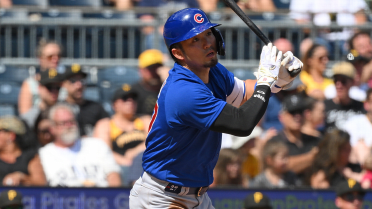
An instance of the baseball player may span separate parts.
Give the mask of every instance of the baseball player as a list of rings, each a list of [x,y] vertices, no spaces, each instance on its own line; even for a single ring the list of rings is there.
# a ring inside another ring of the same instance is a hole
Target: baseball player
[[[160,91],[149,128],[149,132],[146,142],[146,149],[143,155],[143,165],[144,172],[141,177],[137,180],[130,193],[130,209],[160,208],[190,208],[213,209],[212,203],[206,192],[209,186],[213,181],[213,170],[217,162],[221,144],[221,132],[239,136],[246,136],[250,134],[265,112],[271,92],[276,92],[288,87],[294,78],[289,76],[288,70],[302,68],[302,63],[290,52],[283,55],[270,44],[263,47],[259,69],[256,73],[257,83],[254,92],[252,82],[239,80],[223,66],[217,62],[217,54],[224,55],[224,42],[220,33],[215,27],[220,25],[211,23],[204,12],[198,9],[188,8],[179,11],[170,16],[165,23],[163,37],[175,63]],[[254,95],[249,98],[246,90],[252,91]]]

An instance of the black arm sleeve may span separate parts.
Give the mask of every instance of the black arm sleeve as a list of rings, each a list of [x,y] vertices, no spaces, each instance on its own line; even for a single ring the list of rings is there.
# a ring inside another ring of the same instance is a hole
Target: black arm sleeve
[[[250,135],[252,131],[259,121],[264,114],[266,110],[269,100],[271,92],[270,87],[266,86],[257,86],[254,92],[252,97],[241,106],[237,108],[229,104],[226,105],[209,129],[210,130],[218,132],[230,134],[238,136],[246,136]]]

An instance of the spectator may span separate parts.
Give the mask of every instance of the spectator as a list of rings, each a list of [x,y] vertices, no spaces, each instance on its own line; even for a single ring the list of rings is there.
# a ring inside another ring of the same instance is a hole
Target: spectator
[[[349,159],[351,150],[351,147],[349,142],[350,138],[349,134],[343,131],[335,129],[326,134],[323,140],[319,146],[319,153],[315,157],[313,164],[308,173],[310,175],[309,182],[312,188],[321,189],[328,188],[331,186],[336,186],[341,182],[349,178],[352,178],[358,181],[362,180],[360,175],[361,167],[357,164],[349,163]]]
[[[45,110],[52,106],[57,102],[60,88],[61,88],[62,77],[61,74],[59,74],[57,70],[53,68],[52,68],[45,71],[41,71],[40,74],[40,79],[38,87],[39,96],[41,100],[37,106],[33,106],[29,111],[21,115],[21,118],[26,121],[27,124],[32,130],[34,127],[36,119],[40,113],[40,112]]]
[[[227,148],[225,149],[221,149],[218,161],[213,172],[214,174],[214,181],[213,186],[233,186],[248,187],[248,181],[243,181],[242,175],[241,172],[241,164],[239,156],[234,150]]]
[[[104,2],[108,4],[112,4],[115,8],[115,9],[120,10],[128,10],[133,8],[135,1],[136,0],[104,0]]]
[[[349,48],[354,57],[352,61],[352,63],[356,69],[357,75],[359,76],[361,84],[367,84],[371,89],[372,85],[372,45],[370,35],[368,32],[358,32],[351,37],[349,41]]]
[[[281,141],[275,140],[269,140],[265,145],[262,153],[263,169],[264,169],[262,173],[255,177],[250,186],[257,188],[270,188],[268,189],[277,188],[283,188],[293,186],[300,186],[301,184],[300,180],[296,176],[293,172],[289,171],[287,166],[288,164],[288,149],[285,143]]]
[[[333,78],[336,89],[336,96],[332,99],[325,100],[326,121],[325,125],[327,130],[330,130],[334,128],[342,129],[347,119],[355,115],[363,114],[365,111],[362,103],[353,99],[349,95],[349,90],[353,84],[355,73],[355,68],[349,63],[345,62],[341,62],[334,65],[333,69]]]
[[[151,120],[150,116],[135,117],[135,114],[137,106],[137,93],[133,92],[129,84],[124,84],[121,88],[117,89],[113,97],[112,101],[114,112],[115,112],[111,119],[105,118],[98,121],[94,131],[94,137],[102,139],[114,152],[114,157],[116,161],[122,167],[122,177],[123,183],[127,183],[126,179],[128,176],[129,168],[132,164],[133,160],[137,155],[145,150],[145,142],[147,135],[147,128]]]
[[[256,192],[247,196],[244,200],[244,209],[272,209],[272,208],[269,197],[268,197],[260,192]]]
[[[276,46],[279,51],[282,51],[283,55],[284,54],[289,51],[294,52],[292,43],[287,39],[285,38],[280,38],[276,40],[275,40],[273,44],[275,46]]]
[[[48,114],[49,113],[46,109],[46,111],[42,111],[37,118],[35,123],[34,132],[36,135],[37,141],[38,143],[37,148],[38,148],[42,147],[51,142],[54,140],[51,134],[49,128],[50,130],[51,123],[49,119]]]
[[[350,134],[350,143],[352,147],[351,161],[355,163],[363,164],[369,154],[372,147],[372,93],[372,89],[367,90],[367,99],[364,103],[364,107],[367,112],[368,113],[364,114],[356,115],[352,117],[348,117],[345,123],[342,128]]]
[[[304,64],[303,69],[299,77],[306,87],[306,93],[310,96],[319,99],[325,99],[324,91],[327,87],[333,83],[331,79],[325,78],[323,75],[326,69],[328,61],[329,61],[328,56],[328,51],[323,45],[313,44],[305,54],[302,60]]]
[[[301,132],[308,135],[320,138],[322,135],[320,131],[319,132],[319,128],[322,128],[324,125],[324,120],[325,106],[323,101],[314,99],[310,97],[305,99],[307,99],[308,106],[304,112],[304,123],[301,129]]]
[[[17,118],[12,116],[13,117],[4,117],[0,118],[0,179],[1,185],[7,186],[30,185],[45,185],[46,183],[42,168],[39,162],[39,156],[37,155],[35,150],[31,150],[23,151],[20,149],[22,138],[26,132],[26,129],[22,121]]]
[[[24,206],[22,202],[22,199],[23,197],[21,193],[15,190],[8,190],[6,189],[0,193],[0,209],[22,209]]]
[[[198,7],[202,10],[207,13],[209,13],[217,10],[218,6],[218,4],[219,0],[197,0],[200,6]]]
[[[300,44],[300,56],[303,57],[304,57],[307,51],[314,45],[314,41],[310,38],[306,38],[302,40]]]
[[[366,2],[362,0],[356,0],[352,1],[344,0],[332,0],[328,1],[316,0],[292,0],[290,3],[290,16],[294,19],[299,23],[306,23],[312,21],[315,25],[322,26],[330,25],[332,21],[336,21],[338,25],[352,25],[365,23],[366,19],[360,16],[365,16],[363,11],[368,9]]]
[[[60,61],[61,53],[61,47],[57,42],[53,41],[47,41],[42,39],[39,44],[37,54],[39,62],[39,67],[35,76],[27,79],[23,82],[19,95],[18,110],[20,115],[24,114],[29,111],[33,107],[38,107],[42,100],[39,92],[40,88],[38,88],[39,84],[40,76],[40,72],[43,72],[49,69],[57,69]]]
[[[87,74],[81,70],[81,65],[75,64],[70,67],[66,69],[63,75],[64,82],[63,85],[67,92],[67,97],[65,102],[72,106],[74,110],[74,114],[77,115],[77,121],[79,126],[80,136],[92,136],[94,127],[99,120],[104,118],[108,118],[109,116],[105,110],[103,109],[102,105],[96,102],[84,99],[83,95],[85,87],[85,79]]]
[[[371,189],[372,187],[372,153],[369,153],[367,157],[365,158],[365,162],[363,162],[363,168],[365,171],[360,182],[362,187],[365,189]]]
[[[248,181],[248,180],[253,178],[260,173],[261,167],[259,159],[251,153],[252,148],[254,148],[257,140],[261,140],[259,138],[262,133],[262,129],[260,127],[256,126],[250,135],[245,137],[232,136],[232,143],[233,141],[231,148],[237,151],[237,152],[242,160],[241,168],[243,178]]]
[[[275,4],[274,4],[272,0],[239,0],[238,3],[239,6],[244,10],[244,9],[249,10],[256,12],[272,12],[276,10]]]
[[[338,208],[343,209],[361,209],[362,207],[364,198],[366,191],[362,188],[360,184],[354,180],[350,179],[346,180],[348,181],[343,181],[343,182],[337,185],[336,191],[336,195],[335,204]]]
[[[52,123],[50,131],[54,138],[54,142],[50,143],[39,149],[40,159],[47,179],[50,186],[68,186],[75,187],[88,186],[107,187],[120,186],[121,182],[119,172],[120,168],[116,164],[111,151],[108,146],[99,139],[91,138],[80,138],[76,119],[72,108],[66,104],[57,104],[50,109],[49,118]]]
[[[138,83],[134,84],[132,88],[138,95],[138,99],[137,115],[152,115],[162,83],[160,77],[157,72],[159,67],[163,66],[163,55],[160,51],[153,49],[147,50],[140,54],[139,58],[139,73],[142,79]]]
[[[172,1],[164,0],[160,0],[156,1],[150,0],[142,0],[138,2],[137,6],[140,7],[180,7],[180,9],[189,7],[194,8],[199,8],[199,5],[197,0],[170,0]]]
[[[307,105],[304,97],[300,95],[292,95],[284,99],[282,106],[282,110],[279,116],[280,121],[283,125],[283,130],[276,135],[270,140],[278,140],[283,142],[287,145],[289,157],[288,158],[288,169],[296,173],[301,177],[306,169],[311,166],[314,158],[318,150],[317,146],[320,140],[319,138],[302,133],[301,130],[303,123],[304,118],[303,113]]]

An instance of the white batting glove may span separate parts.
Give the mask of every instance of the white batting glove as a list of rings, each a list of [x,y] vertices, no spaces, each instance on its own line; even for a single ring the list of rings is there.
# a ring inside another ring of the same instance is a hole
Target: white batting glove
[[[266,85],[270,87],[272,92],[274,91],[272,90],[277,88],[275,86],[278,79],[278,75],[281,67],[281,63],[282,53],[280,50],[276,56],[276,52],[277,50],[275,46],[272,46],[272,43],[268,43],[270,44],[264,46],[261,53],[260,60],[260,65],[258,71],[253,74],[257,77],[257,86],[262,85]]]
[[[283,89],[284,90],[289,88],[292,84],[295,77],[291,77],[289,73],[289,71],[297,70],[298,69],[302,69],[303,65],[303,64],[298,58],[294,56],[292,52],[288,51],[283,56],[285,57],[281,63],[281,65],[278,76],[278,79],[274,87],[272,90],[273,93],[276,93]]]

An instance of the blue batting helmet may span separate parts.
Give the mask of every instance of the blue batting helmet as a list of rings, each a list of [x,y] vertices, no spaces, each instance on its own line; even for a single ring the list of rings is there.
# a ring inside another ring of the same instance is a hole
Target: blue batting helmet
[[[220,25],[220,24],[211,23],[206,14],[202,10],[193,8],[187,8],[176,12],[169,17],[165,24],[164,29],[163,36],[168,49],[174,44],[191,38],[199,34],[208,29],[212,29],[213,34],[216,38],[217,44],[217,52],[221,55],[225,55],[224,48],[224,42],[221,33],[217,29],[213,28]]]

